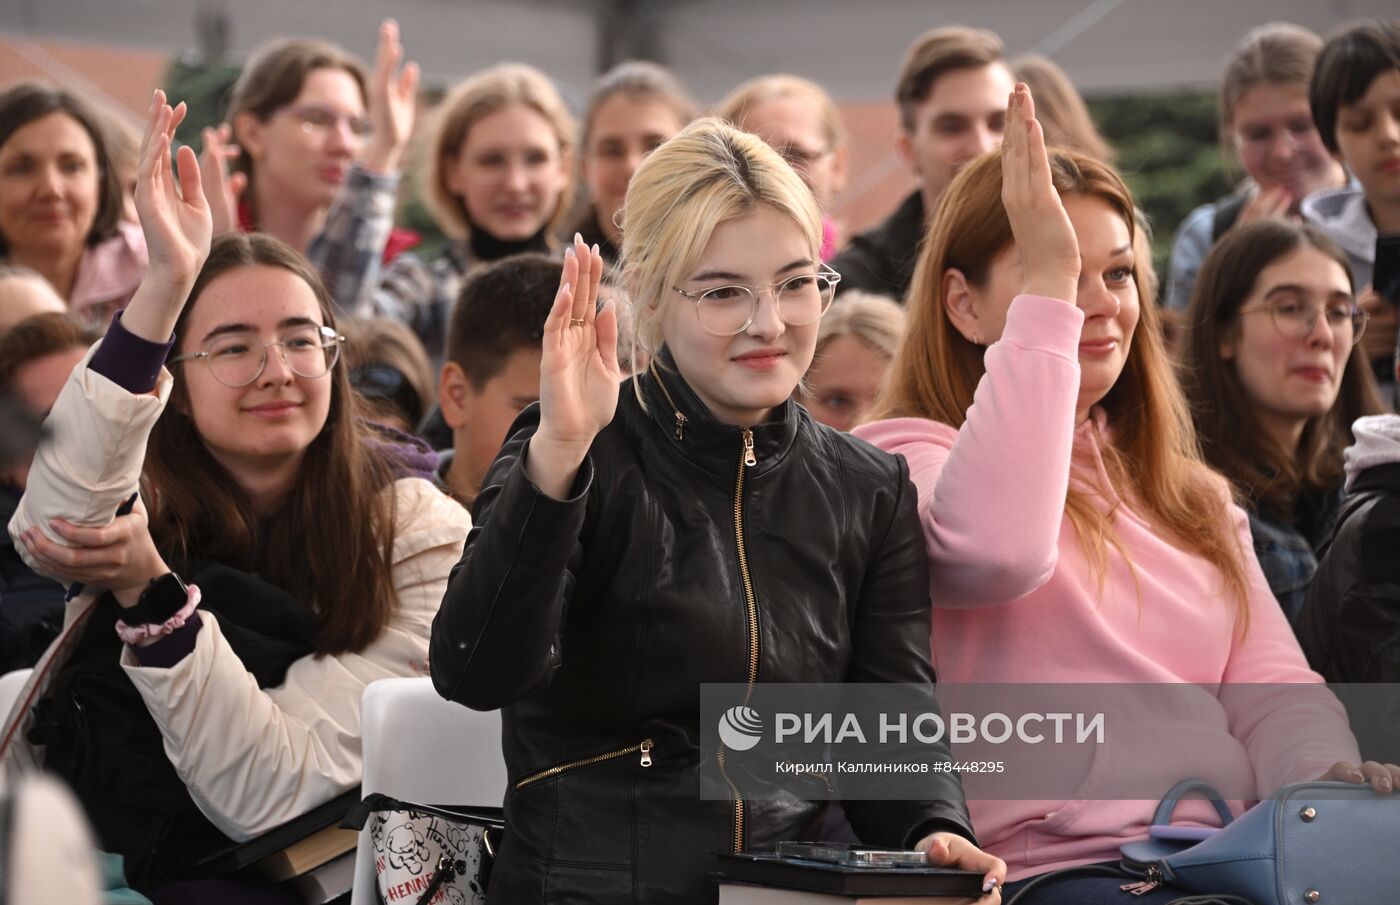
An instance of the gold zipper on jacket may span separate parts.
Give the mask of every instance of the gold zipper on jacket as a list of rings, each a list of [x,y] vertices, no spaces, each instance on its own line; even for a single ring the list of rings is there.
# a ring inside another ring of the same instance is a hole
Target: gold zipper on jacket
[[[655,744],[652,739],[646,739],[638,744],[586,758],[564,763],[530,775],[515,783],[515,789],[520,790],[536,782],[554,777],[572,770],[623,757],[635,753],[640,753],[640,766],[645,768],[653,765],[652,753]]]
[[[744,534],[743,509],[743,493],[746,469],[757,464],[752,431],[746,428],[743,432],[742,452],[737,471],[734,504],[736,546],[741,578],[745,597],[749,651],[745,701],[746,705],[757,679],[759,659],[759,642],[757,605],[749,570]],[[724,752],[721,746],[718,758],[721,772],[734,794],[734,827],[733,848],[736,853],[743,850],[745,829],[745,803],[725,771]]]
[[[662,379],[654,361],[650,365],[650,371],[663,395],[673,411],[676,423],[674,438],[678,441],[683,440],[684,429],[688,419],[677,407]]]
[[[736,482],[734,505],[736,545],[746,607],[749,653],[745,700],[746,704],[757,680],[759,657],[759,643],[757,606],[748,565],[743,526],[743,491],[746,468],[755,466],[757,462],[753,433],[749,428],[742,431],[742,447]],[[745,803],[736,787],[728,777],[725,766],[725,753],[722,745],[717,752],[717,762],[721,773],[733,796],[734,812],[733,831],[733,848],[736,853],[743,850],[745,833]],[[678,409],[653,360],[650,371],[665,399],[672,409],[676,420],[675,438],[681,441],[687,419]]]

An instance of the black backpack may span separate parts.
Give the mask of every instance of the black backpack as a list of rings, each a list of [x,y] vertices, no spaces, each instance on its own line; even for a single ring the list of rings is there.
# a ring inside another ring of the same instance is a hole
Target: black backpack
[[[122,646],[113,628],[122,611],[111,594],[104,594],[96,603],[71,658],[61,668],[48,695],[37,706],[29,741],[45,747],[44,768],[65,780],[77,794],[104,850],[124,856],[128,881],[136,890],[152,890],[179,880],[200,879],[196,865],[207,855],[231,844],[198,809],[164,751],[162,736],[144,701],[119,664]],[[310,609],[260,578],[217,563],[195,563],[183,574],[202,591],[200,611],[215,613],[222,633],[262,689],[282,684],[290,664],[314,651],[315,621]]]

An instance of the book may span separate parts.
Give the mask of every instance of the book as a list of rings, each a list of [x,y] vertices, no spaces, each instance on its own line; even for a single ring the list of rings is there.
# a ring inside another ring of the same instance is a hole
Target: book
[[[237,843],[230,840],[225,848],[208,854],[195,865],[200,876],[217,877],[228,876],[240,871],[256,867],[328,828],[336,827],[350,808],[360,802],[360,787],[356,786],[343,794],[294,819],[247,842]],[[315,867],[341,852],[333,852],[306,868]],[[319,851],[329,851],[324,840],[314,846]],[[350,844],[354,845],[355,831],[349,831],[352,840]]]
[[[935,867],[855,867],[783,857],[771,852],[720,853],[716,856],[709,876],[720,883],[737,883],[814,893],[823,893],[846,897],[873,896],[919,896],[974,900],[982,895],[983,876],[977,872]]]
[[[333,826],[324,828],[257,862],[250,870],[258,876],[270,882],[279,882],[305,874],[355,849],[358,843],[359,832]]]
[[[324,905],[352,891],[355,872],[356,853],[352,851],[342,855],[300,876],[292,878],[287,884],[306,905]]]
[[[815,893],[769,887],[735,884],[720,884],[719,889],[719,905],[974,905],[977,899],[962,897],[929,896],[869,897],[851,897],[832,894]]]

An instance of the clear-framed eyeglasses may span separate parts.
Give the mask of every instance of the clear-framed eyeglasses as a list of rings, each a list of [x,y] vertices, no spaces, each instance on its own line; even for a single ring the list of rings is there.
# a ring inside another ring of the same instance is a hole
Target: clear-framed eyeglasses
[[[1234,134],[1235,143],[1239,151],[1247,153],[1260,153],[1270,151],[1281,137],[1288,148],[1295,149],[1315,135],[1316,127],[1310,116],[1304,115],[1292,119],[1276,127],[1268,124],[1252,123],[1239,127]]]
[[[747,330],[757,316],[760,293],[766,290],[771,293],[782,321],[789,326],[800,326],[814,323],[828,310],[834,297],[835,288],[842,276],[824,265],[819,271],[795,275],[773,283],[757,286],[730,284],[699,291],[687,291],[675,286],[674,291],[694,303],[700,324],[708,332],[717,336],[733,336]]]
[[[341,122],[345,122],[353,136],[358,139],[366,139],[373,134],[373,125],[371,120],[364,116],[344,114],[327,106],[315,104],[288,106],[281,109],[298,120],[303,131],[308,134],[329,133],[338,128]]]
[[[1277,332],[1287,340],[1302,340],[1312,333],[1319,318],[1324,312],[1330,329],[1339,342],[1354,346],[1360,341],[1370,315],[1350,298],[1333,298],[1320,305],[1312,302],[1297,293],[1284,292],[1273,295],[1259,304],[1240,308],[1239,314],[1267,311],[1271,314]]]
[[[224,334],[210,341],[202,350],[168,359],[171,364],[194,359],[202,359],[217,382],[231,388],[242,388],[255,382],[265,370],[269,348],[277,347],[282,360],[293,374],[304,379],[318,379],[328,374],[338,360],[341,346],[347,338],[327,326],[307,325],[288,330],[272,343],[260,344],[248,333]]]

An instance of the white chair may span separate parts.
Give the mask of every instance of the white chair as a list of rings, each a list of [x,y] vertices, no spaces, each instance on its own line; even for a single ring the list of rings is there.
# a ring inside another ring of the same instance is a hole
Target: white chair
[[[0,724],[4,721],[13,709],[20,693],[29,679],[33,671],[30,667],[6,673],[0,677]]]
[[[478,712],[440,698],[427,678],[393,678],[370,683],[362,696],[363,794],[381,793],[403,801],[430,804],[501,807],[507,787],[507,774],[501,750],[501,723],[499,711]],[[372,847],[367,828],[360,832],[351,905],[375,905],[376,885]]]

